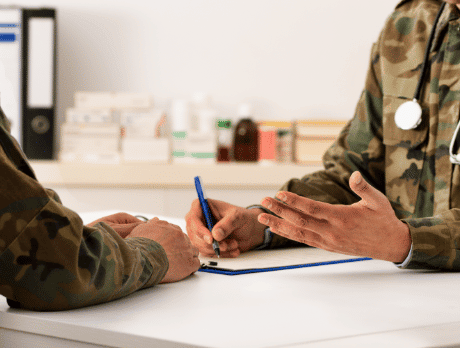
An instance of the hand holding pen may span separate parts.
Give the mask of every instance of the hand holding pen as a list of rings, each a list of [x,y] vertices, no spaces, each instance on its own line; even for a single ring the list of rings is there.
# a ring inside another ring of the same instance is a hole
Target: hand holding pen
[[[212,214],[208,204],[207,199],[202,186],[200,177],[196,175],[195,180],[195,185],[198,196],[200,203],[206,222],[207,227],[211,232],[215,222],[215,219]],[[219,243],[213,238],[212,246],[214,251],[218,258],[220,257],[220,252]]]

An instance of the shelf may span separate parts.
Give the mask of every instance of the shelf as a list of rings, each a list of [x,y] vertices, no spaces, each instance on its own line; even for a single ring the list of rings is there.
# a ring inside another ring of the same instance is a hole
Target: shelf
[[[56,161],[45,161],[38,160],[30,162],[40,182],[46,187],[95,187],[118,188],[122,187],[133,188],[194,188],[194,176],[200,175],[206,187],[236,189],[279,188],[283,183],[292,178],[300,178],[306,174],[323,169],[322,165],[318,163],[308,165],[286,164],[269,164],[255,163],[251,164],[239,163],[217,164],[165,164],[143,163],[103,164],[75,163],[63,163]]]

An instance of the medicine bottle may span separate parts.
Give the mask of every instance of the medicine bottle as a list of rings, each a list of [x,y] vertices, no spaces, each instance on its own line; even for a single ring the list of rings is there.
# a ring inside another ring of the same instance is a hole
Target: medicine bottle
[[[187,102],[183,100],[177,100],[173,102],[172,107],[171,113],[172,117],[172,130],[171,134],[172,140],[172,163],[180,163],[189,161],[188,147],[187,145],[188,141],[189,119],[189,107]]]
[[[231,157],[232,137],[233,136],[232,129],[232,124],[231,120],[225,119],[219,119],[217,122],[217,162],[227,162],[231,161]]]
[[[233,150],[233,158],[235,161],[258,162],[258,141],[259,143],[258,134],[258,129],[257,124],[250,118],[251,112],[250,105],[242,104],[239,110],[239,115],[242,117],[236,126],[234,131]]]
[[[214,163],[216,156],[216,112],[212,106],[211,98],[208,94],[202,93],[196,93],[193,97],[191,116],[191,124],[190,131],[188,134],[188,148],[190,160],[197,163]]]

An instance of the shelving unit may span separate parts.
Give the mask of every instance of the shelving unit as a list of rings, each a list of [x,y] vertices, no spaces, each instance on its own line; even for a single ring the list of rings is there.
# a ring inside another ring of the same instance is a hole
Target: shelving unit
[[[193,177],[199,174],[202,178],[208,198],[217,199],[242,207],[259,203],[263,197],[272,196],[290,178],[299,178],[306,174],[322,169],[322,165],[317,163],[310,165],[280,164],[266,165],[261,163],[247,164],[238,163],[218,164],[170,164],[136,163],[111,164],[63,163],[55,161],[32,161],[31,164],[39,181],[45,187],[55,189],[65,206],[77,212],[104,211],[109,210],[152,213],[165,216],[183,218],[189,210],[192,202],[197,198]]]
[[[259,163],[249,164],[234,163],[222,164],[165,164],[143,163],[103,164],[75,163],[62,163],[55,161],[31,161],[32,166],[40,182],[45,185],[69,187],[140,188],[188,188],[193,187],[193,176],[200,175],[205,183],[206,187],[221,188],[221,187],[238,189],[257,188],[278,188],[286,181],[294,177],[301,177],[305,174],[322,169],[322,165],[318,163],[310,165],[280,164],[263,164]]]

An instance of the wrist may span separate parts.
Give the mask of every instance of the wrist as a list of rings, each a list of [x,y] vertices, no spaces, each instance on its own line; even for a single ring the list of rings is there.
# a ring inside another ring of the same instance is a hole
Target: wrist
[[[397,244],[399,248],[395,249],[396,253],[394,257],[394,261],[393,262],[397,263],[401,263],[405,261],[411,250],[412,242],[411,236],[410,234],[410,230],[407,224],[401,221],[400,237]]]
[[[252,216],[254,223],[254,227],[252,237],[251,245],[251,249],[254,249],[264,245],[266,237],[265,233],[265,229],[268,227],[258,221],[258,216],[263,213],[265,213],[266,212],[262,209],[257,207],[251,208],[253,207],[249,208],[248,207],[249,212]]]

